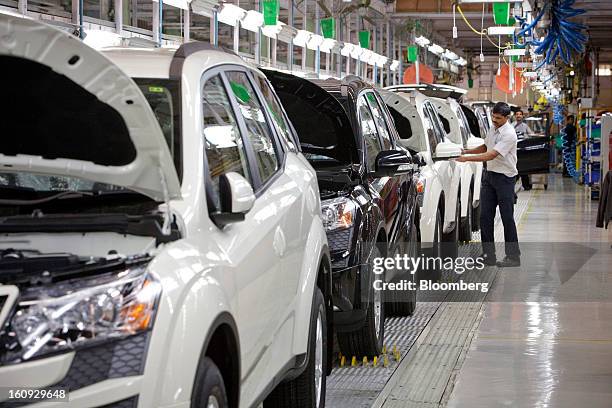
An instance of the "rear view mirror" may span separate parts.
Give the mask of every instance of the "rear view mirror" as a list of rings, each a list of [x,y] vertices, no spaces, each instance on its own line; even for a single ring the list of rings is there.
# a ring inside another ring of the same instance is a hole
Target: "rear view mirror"
[[[433,156],[433,161],[447,160],[461,156],[461,147],[457,144],[450,142],[446,141],[437,144],[434,157]]]
[[[218,226],[222,227],[228,224],[235,222],[243,221],[247,212],[251,210],[255,200],[255,196],[250,183],[242,176],[235,172],[229,172],[219,177],[219,185],[220,211],[211,214],[211,218]]]
[[[381,151],[376,158],[376,168],[373,175],[377,177],[391,176],[408,173],[413,170],[413,159],[407,151],[393,150]]]

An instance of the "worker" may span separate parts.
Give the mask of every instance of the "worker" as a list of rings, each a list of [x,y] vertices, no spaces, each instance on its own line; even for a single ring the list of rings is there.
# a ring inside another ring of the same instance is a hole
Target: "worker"
[[[517,230],[514,218],[514,187],[517,174],[517,135],[515,129],[508,121],[511,111],[509,105],[503,102],[499,102],[493,107],[492,121],[494,125],[487,133],[485,140],[485,144],[477,148],[463,150],[461,156],[455,160],[462,162],[486,162],[486,169],[483,173],[481,192],[481,236],[483,248],[483,256],[485,265],[496,265],[500,267],[520,267],[520,251]],[[496,253],[494,239],[494,222],[497,206],[499,207],[504,230],[505,250],[505,258],[500,262],[496,262]]]
[[[534,133],[532,131],[524,120],[524,113],[522,110],[518,110],[515,114],[515,118],[514,127],[518,138],[525,138],[530,136]],[[527,191],[531,190],[532,188],[530,177],[528,174],[520,175],[522,185],[524,190]]]

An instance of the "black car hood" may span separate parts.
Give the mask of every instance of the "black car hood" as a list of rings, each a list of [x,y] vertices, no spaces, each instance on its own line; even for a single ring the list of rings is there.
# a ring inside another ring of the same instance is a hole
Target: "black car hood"
[[[277,71],[264,69],[263,71],[274,87],[298,135],[303,152],[328,157],[341,164],[359,163],[359,151],[349,115],[340,101],[329,92],[313,82],[303,78]],[[306,155],[310,161],[310,155]]]

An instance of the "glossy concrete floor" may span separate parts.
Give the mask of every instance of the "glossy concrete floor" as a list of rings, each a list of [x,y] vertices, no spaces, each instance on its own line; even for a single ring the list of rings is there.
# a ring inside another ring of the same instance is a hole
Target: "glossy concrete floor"
[[[590,407],[612,407],[612,248],[612,231],[594,228],[598,203],[590,200],[585,187],[574,184],[571,180],[551,175],[548,191],[537,191],[533,196],[528,210],[519,225],[519,237],[523,254],[523,267],[501,270],[484,306],[482,320],[462,366],[447,404],[448,407]]]

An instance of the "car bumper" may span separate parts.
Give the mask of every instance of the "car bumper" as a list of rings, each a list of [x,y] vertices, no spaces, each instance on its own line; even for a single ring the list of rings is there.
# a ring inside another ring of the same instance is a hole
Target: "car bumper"
[[[18,406],[37,407],[80,407],[103,406],[123,408],[151,407],[151,387],[145,384],[151,384],[154,379],[145,377],[144,370],[150,332],[133,336],[112,342],[108,342],[66,353],[16,364],[10,364],[0,367],[0,386],[14,388],[63,388],[69,390],[69,402],[43,401],[27,404],[8,401],[6,395],[0,396],[0,408]]]

